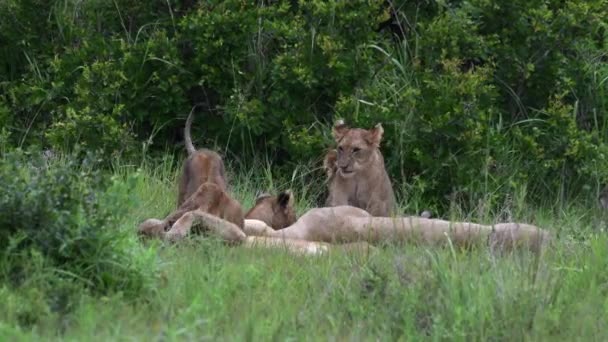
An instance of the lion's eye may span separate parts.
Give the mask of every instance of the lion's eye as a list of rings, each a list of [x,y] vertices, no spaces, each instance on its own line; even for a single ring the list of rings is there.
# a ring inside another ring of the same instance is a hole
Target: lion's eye
[[[339,146],[341,147],[338,147],[338,152],[343,152],[343,147]]]
[[[360,151],[362,149],[358,148],[354,147],[356,148],[353,148],[353,153],[356,153]]]

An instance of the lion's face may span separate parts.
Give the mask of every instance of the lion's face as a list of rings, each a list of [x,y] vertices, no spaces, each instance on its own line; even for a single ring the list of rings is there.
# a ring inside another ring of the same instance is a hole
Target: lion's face
[[[291,191],[287,190],[282,192],[276,196],[272,196],[268,194],[261,194],[256,200],[254,207],[249,210],[245,216],[246,219],[254,219],[262,221],[274,229],[277,230],[285,228],[291,225],[296,221],[296,217],[294,205],[294,198]]]
[[[338,172],[342,177],[347,178],[351,177],[358,172],[367,168],[375,155],[375,151],[379,148],[382,137],[383,131],[381,124],[377,124],[374,128],[368,130],[357,128],[349,128],[340,121],[333,129],[334,137],[337,143],[337,157],[335,166]]]

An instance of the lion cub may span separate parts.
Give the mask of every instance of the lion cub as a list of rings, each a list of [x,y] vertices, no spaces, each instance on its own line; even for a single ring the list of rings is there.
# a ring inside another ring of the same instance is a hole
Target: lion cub
[[[161,237],[183,216],[190,211],[199,210],[230,222],[242,229],[244,222],[244,218],[257,219],[276,229],[281,229],[296,221],[293,205],[294,200],[291,191],[287,191],[275,196],[266,196],[257,200],[254,207],[245,216],[239,202],[233,199],[227,192],[225,170],[222,158],[216,152],[206,149],[196,150],[192,142],[190,131],[193,119],[193,111],[191,111],[186,121],[184,132],[185,144],[189,155],[184,164],[179,186],[177,205],[177,210],[168,215],[164,220],[152,219],[147,220],[140,224],[138,232],[140,235]]]
[[[184,138],[187,151],[189,156],[184,163],[181,177],[179,183],[177,205],[178,209],[203,183],[211,183],[216,185],[221,191],[227,191],[224,163],[220,155],[213,151],[204,148],[197,150],[192,143],[191,134],[191,127],[193,119],[193,111],[191,111],[186,121],[184,132]]]
[[[326,171],[328,182],[331,183],[333,178],[337,172],[337,165],[336,165],[338,153],[336,149],[331,149],[326,153],[323,163],[323,167]],[[430,210],[423,210],[419,215],[420,217],[425,218],[431,218],[433,214]]]
[[[365,210],[373,216],[391,216],[395,210],[395,198],[391,183],[385,168],[383,157],[379,149],[383,134],[382,124],[378,124],[373,128],[368,130],[357,128],[349,128],[339,119],[333,127],[333,135],[338,146],[336,150],[332,150],[327,153],[324,160],[324,167],[327,173],[329,181],[329,195],[326,202],[327,206],[351,205]]]
[[[197,209],[230,222],[242,229],[244,224],[244,219],[254,219],[259,220],[276,230],[292,225],[296,220],[293,193],[289,190],[285,191],[276,196],[266,195],[258,197],[253,207],[244,215],[240,203],[232,198],[215,184],[211,183],[205,183],[177,209],[163,220],[149,219],[140,224],[138,231],[139,236],[164,238],[166,232],[170,230],[174,223],[187,213]]]
[[[255,219],[264,222],[275,230],[279,230],[287,227],[296,222],[296,215],[294,207],[294,197],[290,189],[279,193],[276,197],[266,193],[258,196],[253,207],[246,213],[245,218],[248,219]]]
[[[164,220],[152,219],[147,220],[140,224],[138,231],[139,236],[156,237],[162,238],[164,235],[173,225],[177,221],[185,214],[191,211],[198,209],[202,211],[221,218],[234,224],[242,229],[244,222],[244,218],[243,211],[239,202],[233,199],[223,190],[217,185],[213,183],[202,183],[196,191],[181,204],[178,209],[169,214]]]

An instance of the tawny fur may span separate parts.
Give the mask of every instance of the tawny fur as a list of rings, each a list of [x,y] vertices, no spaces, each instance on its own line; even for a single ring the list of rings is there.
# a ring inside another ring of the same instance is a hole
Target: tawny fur
[[[220,155],[213,151],[204,148],[197,150],[192,143],[191,130],[194,110],[192,110],[187,118],[184,130],[184,137],[186,149],[189,155],[183,165],[182,174],[179,183],[177,205],[178,209],[184,201],[192,195],[204,183],[212,183],[218,186],[221,190],[226,191],[227,187],[226,177],[224,164]]]
[[[328,183],[331,183],[333,179],[337,172],[337,161],[338,153],[336,149],[330,149],[326,154],[323,161],[323,168],[326,172],[327,178]],[[431,218],[432,214],[430,210],[423,210],[419,216],[425,218]]]
[[[240,227],[230,222],[224,220],[216,216],[200,210],[194,210],[186,213],[179,218],[171,228],[170,230],[166,232],[163,238],[172,242],[176,242],[188,236],[192,228],[196,227],[202,230],[209,232],[230,244],[239,244],[245,241],[246,236]]]
[[[244,218],[243,211],[239,202],[230,197],[227,193],[219,188],[216,184],[210,183],[204,183],[176,210],[170,214],[163,220],[153,219],[149,219],[140,224],[138,230],[138,234],[143,237],[164,238],[164,234],[172,228],[176,222],[189,212],[194,211],[199,211],[204,212],[222,219],[235,225],[240,229],[243,229]]]
[[[290,225],[296,221],[293,194],[289,191],[285,191],[276,196],[264,195],[257,199],[255,205],[244,215],[240,203],[232,198],[215,184],[211,183],[204,183],[182,205],[163,220],[149,219],[141,223],[137,233],[143,237],[164,238],[183,216],[192,211],[204,212],[231,223],[240,229],[243,228],[244,218],[261,220],[265,224],[276,229],[280,229]]]
[[[436,246],[441,245],[450,245],[463,247],[484,246],[499,250],[511,250],[515,248],[522,248],[537,252],[550,242],[550,235],[547,231],[532,225],[520,223],[503,223],[492,225],[485,225],[467,222],[454,222],[436,219],[429,219],[418,217],[373,217],[363,210],[350,206],[340,206],[331,208],[317,208],[309,210],[292,225],[280,231],[275,231],[263,225],[246,220],[244,231],[248,236],[260,236],[330,243],[351,243],[365,241],[373,244],[378,243],[392,243],[396,242]]]
[[[290,189],[286,191],[282,192],[276,196],[272,196],[268,194],[262,194],[256,199],[255,204],[245,215],[245,219],[256,219],[264,222],[275,230],[282,229],[293,224],[296,220],[296,215],[294,205],[294,197]]]
[[[331,182],[334,176],[337,172],[337,161],[338,153],[336,149],[330,149],[326,154],[323,161],[323,168],[325,171],[327,176],[328,182]]]
[[[551,241],[551,236],[547,231],[532,225],[519,223],[504,223],[492,225],[485,225],[468,222],[454,222],[416,217],[373,217],[363,210],[350,206],[339,206],[331,208],[312,208],[292,225],[282,230],[274,230],[259,220],[246,220],[243,231],[234,224],[199,210],[192,211],[183,215],[163,237],[171,241],[177,241],[186,237],[194,225],[198,224],[229,243],[243,245],[247,247],[285,247],[289,250],[309,254],[322,254],[338,245],[346,245],[347,249],[370,251],[369,243],[400,243],[432,246],[471,247],[488,247],[495,251],[507,251],[515,249],[526,249],[540,254]]]
[[[302,240],[271,237],[252,236],[248,236],[242,246],[249,248],[276,248],[283,249],[291,253],[303,255],[319,255],[326,254],[333,251],[341,251],[351,253],[369,253],[374,252],[378,249],[364,241],[336,245],[323,242],[318,242]]]
[[[337,150],[329,150],[324,159],[324,164],[329,180],[329,195],[326,201],[327,206],[349,205],[363,209],[375,216],[389,216],[395,213],[395,198],[390,179],[386,171],[383,157],[379,149],[383,133],[383,129],[380,123],[370,130],[347,127],[342,121],[338,121],[332,130],[337,146]]]
[[[157,237],[170,242],[178,242],[186,238],[191,232],[195,228],[206,231],[218,237],[228,244],[235,245],[240,245],[247,248],[263,248],[282,249],[290,253],[308,255],[321,255],[333,250],[340,250],[352,253],[368,253],[373,252],[376,248],[363,241],[338,245],[332,245],[328,243],[276,237],[254,236],[246,236],[244,232],[237,226],[232,223],[200,210],[194,210],[185,213],[175,222],[169,231],[165,232],[157,231],[159,220],[151,219],[144,221],[140,227],[153,227]],[[275,230],[271,228],[261,221],[253,219],[247,221],[251,225],[256,225],[275,232]]]

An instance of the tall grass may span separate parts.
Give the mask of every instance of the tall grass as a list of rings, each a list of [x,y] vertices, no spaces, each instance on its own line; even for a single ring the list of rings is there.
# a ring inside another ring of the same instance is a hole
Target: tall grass
[[[608,240],[603,233],[605,215],[595,210],[575,205],[535,209],[522,205],[517,216],[551,230],[557,238],[556,244],[541,257],[522,252],[497,256],[484,249],[469,251],[408,246],[385,246],[367,254],[336,253],[318,258],[297,257],[280,251],[242,249],[237,247],[228,247],[215,239],[199,237],[179,246],[150,245],[139,253],[158,253],[161,263],[156,290],[138,301],[127,301],[119,292],[100,297],[81,292],[67,314],[49,310],[48,301],[36,286],[15,289],[5,284],[0,287],[0,302],[4,303],[0,317],[0,337],[5,340],[35,340],[54,337],[71,340],[170,340],[233,339],[259,340],[312,339],[497,340],[603,340],[608,338],[606,286],[608,282]],[[138,180],[132,191],[135,198],[117,230],[134,230],[138,222],[145,218],[162,216],[174,207],[176,170],[174,161],[168,159],[154,166],[144,166],[135,171],[133,166],[115,165],[115,177],[126,180],[136,172]],[[232,192],[247,208],[259,190],[278,190],[287,185],[297,191],[300,213],[312,202],[296,181],[289,183],[275,178],[268,165],[231,172]],[[482,218],[453,209],[452,218],[495,221],[497,217]],[[28,315],[41,317],[28,324]]]

